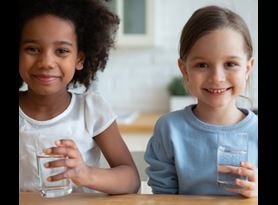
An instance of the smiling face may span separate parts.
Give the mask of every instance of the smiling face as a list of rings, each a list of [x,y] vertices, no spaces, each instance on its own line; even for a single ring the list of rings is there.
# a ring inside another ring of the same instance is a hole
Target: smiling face
[[[242,35],[236,31],[228,28],[225,28],[212,31],[198,39],[191,49],[186,59],[179,59],[179,67],[186,81],[188,88],[193,96],[198,97],[198,105],[214,108],[233,106],[235,105],[235,98],[244,92],[246,86],[246,82],[252,69],[253,63],[253,59],[248,59],[247,55],[244,49],[244,43]]]
[[[22,78],[28,85],[28,90],[39,95],[49,95],[57,93],[66,92],[67,86],[72,79],[76,70],[81,70],[83,66],[84,57],[82,53],[78,53],[77,42],[77,38],[73,24],[69,21],[50,15],[42,15],[34,18],[27,22],[22,31],[20,46],[19,71]]]

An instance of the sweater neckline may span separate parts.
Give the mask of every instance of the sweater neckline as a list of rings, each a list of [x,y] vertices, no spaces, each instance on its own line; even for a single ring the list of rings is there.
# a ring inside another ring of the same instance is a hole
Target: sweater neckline
[[[246,125],[247,124],[248,124],[252,117],[252,112],[249,110],[241,108],[238,108],[247,116],[240,121],[234,124],[228,125],[220,125],[210,124],[202,121],[194,114],[192,110],[196,105],[197,104],[193,104],[193,105],[188,106],[185,108],[185,112],[188,113],[184,116],[188,116],[189,120],[188,120],[191,125],[198,129],[202,129],[202,130],[215,132],[216,131],[231,131],[236,129],[240,129]]]

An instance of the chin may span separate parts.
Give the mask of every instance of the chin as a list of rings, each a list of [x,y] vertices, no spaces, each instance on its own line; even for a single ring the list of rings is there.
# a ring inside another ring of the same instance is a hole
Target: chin
[[[221,108],[228,107],[232,104],[229,102],[213,102],[209,103],[205,103],[208,105],[213,108]]]

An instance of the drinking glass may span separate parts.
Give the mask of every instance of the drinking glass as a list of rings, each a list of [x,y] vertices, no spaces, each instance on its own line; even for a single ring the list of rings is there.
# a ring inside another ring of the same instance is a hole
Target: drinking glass
[[[221,133],[218,135],[218,139],[217,162],[217,180],[218,184],[222,187],[231,188],[239,188],[241,187],[235,184],[235,179],[238,178],[242,180],[247,180],[247,177],[231,173],[229,166],[236,167],[240,167],[240,163],[243,161],[248,161],[248,133],[243,132],[237,133],[230,133],[226,132],[228,133]]]
[[[38,172],[40,181],[39,184],[39,190],[42,196],[46,198],[51,198],[63,196],[70,194],[72,191],[71,181],[68,179],[64,179],[57,181],[49,181],[46,179],[50,176],[56,175],[66,171],[66,168],[64,167],[46,168],[44,165],[45,163],[58,160],[65,159],[65,156],[61,155],[49,155],[45,154],[42,150],[46,148],[49,148],[55,146],[53,140],[53,142],[48,139],[47,136],[41,135],[37,135],[35,138],[36,155]]]

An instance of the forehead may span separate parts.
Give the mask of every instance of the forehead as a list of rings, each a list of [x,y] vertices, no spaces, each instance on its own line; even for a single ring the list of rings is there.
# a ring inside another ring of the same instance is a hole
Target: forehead
[[[38,16],[33,18],[27,22],[23,28],[21,38],[24,39],[28,39],[44,41],[48,42],[51,41],[56,41],[67,40],[73,42],[75,42],[77,38],[74,25],[71,21],[63,19],[59,17],[52,15],[41,15],[43,16]]]
[[[246,55],[246,53],[244,49],[244,41],[243,37],[239,32],[234,30],[230,28],[225,28],[221,29],[218,29],[210,32],[206,34],[197,40],[193,46],[190,51],[189,56],[204,55],[210,57],[229,56],[239,56]]]

